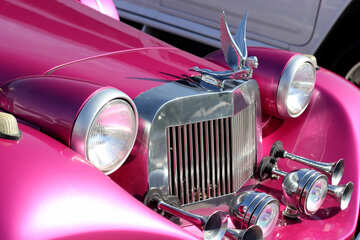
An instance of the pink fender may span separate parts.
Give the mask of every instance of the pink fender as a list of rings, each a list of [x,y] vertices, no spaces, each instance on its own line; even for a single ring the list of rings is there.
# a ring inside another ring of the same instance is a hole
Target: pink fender
[[[143,205],[98,170],[91,166],[78,155],[65,146],[29,127],[21,124],[22,138],[18,141],[0,139],[1,164],[0,185],[1,192],[0,205],[0,239],[38,239],[88,239],[180,239],[196,239],[196,238]]]
[[[103,87],[96,84],[62,77],[54,77],[34,76],[22,79],[18,79],[9,83],[2,87],[0,94],[0,107],[5,110],[14,114],[18,117],[38,126],[44,132],[70,146],[71,135],[73,126],[78,114],[82,107],[90,97]]]
[[[104,14],[117,20],[119,20],[119,17],[115,6],[113,2],[113,0],[77,0],[79,1],[83,4],[88,6]]]
[[[299,239],[350,239],[355,232],[359,215],[360,199],[359,187],[360,181],[360,110],[359,106],[360,98],[359,90],[340,76],[321,68],[316,74],[317,80],[314,92],[310,103],[306,111],[299,118],[283,120],[266,115],[263,127],[263,152],[265,156],[269,155],[272,144],[278,140],[282,141],[286,150],[295,154],[319,161],[326,162],[333,162],[342,157],[345,161],[345,169],[344,176],[340,184],[344,184],[351,180],[354,184],[354,191],[349,207],[344,211],[340,211],[338,204],[334,199],[328,197],[321,209],[312,217],[302,217],[301,221],[295,222],[281,218],[269,239],[291,239],[295,237]],[[294,54],[282,50],[255,48],[249,47],[249,54],[259,57],[259,69],[255,70],[254,77],[259,83],[262,100],[262,107],[272,103],[268,99],[276,100],[277,82],[282,72],[274,72],[275,66],[279,69],[287,63],[288,59]],[[259,185],[259,190],[267,192],[280,199],[282,198],[281,181],[268,180]],[[280,169],[290,171],[301,168],[308,167],[289,160],[284,159],[279,161]],[[225,67],[223,55],[215,52],[206,58]],[[282,202],[280,208],[282,211],[285,207]]]
[[[268,155],[272,144],[277,140],[283,141],[286,150],[295,154],[323,162],[333,162],[343,157],[345,161],[345,170],[343,178],[340,184],[344,184],[351,180],[354,184],[354,191],[349,207],[341,212],[335,199],[328,197],[321,209],[313,217],[303,217],[301,222],[292,222],[288,220],[281,220],[272,235],[273,239],[292,239],[295,235],[297,239],[350,239],[353,235],[358,222],[360,199],[359,189],[360,179],[360,109],[358,105],[360,98],[359,90],[339,76],[324,69],[317,71],[317,84],[311,102],[306,111],[299,118],[283,121],[274,119],[270,120],[272,125],[273,131],[263,138],[263,152]],[[277,196],[281,199],[281,181],[266,181],[260,188]],[[302,165],[290,160],[283,159],[279,163],[279,168],[289,171],[307,166]],[[286,207],[282,205],[281,210]]]

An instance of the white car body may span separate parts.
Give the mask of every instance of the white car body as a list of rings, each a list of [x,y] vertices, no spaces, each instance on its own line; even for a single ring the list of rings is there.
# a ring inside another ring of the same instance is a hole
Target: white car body
[[[199,0],[114,0],[120,16],[145,25],[160,29],[216,47],[220,47],[218,18],[221,10],[226,12],[232,32],[236,32],[235,26],[237,26],[244,12],[248,11],[249,16],[248,21],[247,32],[248,44],[254,46],[262,46],[278,48],[310,54],[314,54],[324,40],[326,36],[343,12],[346,7],[350,4],[351,0],[329,0],[325,1],[317,0],[306,0],[298,1],[280,0],[276,1],[260,0],[230,0],[226,1],[210,0],[203,1]]]

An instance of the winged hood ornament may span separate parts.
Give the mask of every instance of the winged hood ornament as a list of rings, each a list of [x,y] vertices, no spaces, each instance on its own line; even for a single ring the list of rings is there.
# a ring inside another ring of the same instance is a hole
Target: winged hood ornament
[[[258,67],[258,62],[257,57],[254,56],[248,57],[247,47],[246,40],[246,31],[247,11],[244,15],[241,21],[240,25],[234,38],[231,33],[228,25],[226,19],[225,12],[223,11],[220,17],[220,36],[222,49],[227,65],[232,69],[225,71],[213,71],[209,69],[202,69],[198,67],[193,67],[191,70],[201,73],[201,79],[206,82],[210,84],[215,85],[221,88],[223,87],[223,81],[226,79],[238,79],[247,80],[252,77],[253,70]]]

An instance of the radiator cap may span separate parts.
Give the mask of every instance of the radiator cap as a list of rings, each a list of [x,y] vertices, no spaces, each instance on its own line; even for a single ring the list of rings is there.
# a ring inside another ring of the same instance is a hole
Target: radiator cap
[[[8,113],[0,112],[0,138],[15,140],[16,140],[20,139],[21,135],[21,133],[18,127],[18,124],[16,118],[12,115]]]

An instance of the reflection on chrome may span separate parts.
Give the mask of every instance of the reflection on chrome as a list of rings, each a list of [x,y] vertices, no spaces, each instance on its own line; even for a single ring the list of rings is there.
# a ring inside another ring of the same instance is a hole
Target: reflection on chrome
[[[329,185],[328,191],[329,195],[338,200],[340,204],[340,208],[341,210],[345,210],[348,206],[352,197],[353,189],[353,182],[349,181],[351,182],[345,183],[347,184],[337,186],[331,185]]]
[[[219,211],[214,212],[214,213],[207,217],[194,214],[185,211],[179,208],[173,206],[163,201],[159,201],[157,205],[158,209],[165,211],[173,215],[183,219],[191,223],[200,229],[204,231],[204,239],[213,240],[221,240],[225,236],[227,225],[228,218],[225,212]]]
[[[245,229],[253,225],[258,225],[262,230],[265,237],[271,233],[275,226],[279,216],[279,203],[276,199],[269,195],[265,193],[253,191],[245,191],[234,197],[232,204],[230,207],[230,216],[233,223],[236,227],[241,229]]]
[[[244,230],[236,229],[227,229],[225,236],[230,239],[233,240],[262,240],[263,238],[263,233],[261,227],[257,226],[258,225],[254,225]]]
[[[298,162],[312,167],[324,172],[330,175],[332,185],[338,185],[338,184],[342,178],[344,170],[344,160],[340,158],[337,162],[329,163],[321,162],[312,160],[290,153],[285,150],[284,151],[283,145],[281,141],[276,141],[273,145],[270,152],[270,155],[275,158],[287,158]]]

